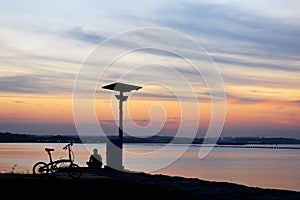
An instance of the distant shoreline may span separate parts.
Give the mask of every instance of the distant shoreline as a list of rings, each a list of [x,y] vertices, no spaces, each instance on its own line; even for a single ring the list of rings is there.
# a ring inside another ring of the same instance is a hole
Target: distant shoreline
[[[223,145],[227,147],[231,146],[240,145],[257,145],[264,144],[268,145],[293,144],[300,144],[300,139],[279,137],[277,138],[251,137],[232,137],[210,138],[206,138],[206,140],[203,138],[176,138],[169,136],[152,136],[147,138],[143,138],[126,136],[122,139],[124,143],[160,143],[164,144],[168,143],[175,144],[216,144],[220,146]],[[76,135],[45,135],[23,134],[19,134],[7,132],[0,132],[0,143],[30,143],[28,142],[37,143],[67,143],[71,142],[76,143],[106,143],[108,139],[116,139],[118,136],[106,136],[108,137],[100,136],[88,136],[80,137]]]

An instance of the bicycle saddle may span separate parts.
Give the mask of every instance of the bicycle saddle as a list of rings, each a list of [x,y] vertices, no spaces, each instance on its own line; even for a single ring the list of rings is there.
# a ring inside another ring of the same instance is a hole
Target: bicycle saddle
[[[54,149],[50,148],[45,148],[45,151],[50,152],[50,151],[54,151]]]

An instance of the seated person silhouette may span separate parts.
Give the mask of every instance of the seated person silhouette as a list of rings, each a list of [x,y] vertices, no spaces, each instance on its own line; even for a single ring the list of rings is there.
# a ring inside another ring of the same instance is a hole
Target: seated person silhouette
[[[89,161],[86,162],[86,163],[89,167],[98,168],[102,168],[102,158],[100,154],[98,154],[98,149],[94,148],[96,149],[93,149],[93,153],[94,154],[90,155]]]

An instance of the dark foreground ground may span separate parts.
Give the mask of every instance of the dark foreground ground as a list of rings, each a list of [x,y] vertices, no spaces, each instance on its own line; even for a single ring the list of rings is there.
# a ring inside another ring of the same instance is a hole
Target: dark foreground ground
[[[273,200],[278,199],[287,200],[300,199],[300,192],[282,190],[247,187],[242,185],[233,184],[229,183],[204,181],[197,179],[179,177],[175,177],[163,175],[152,175],[143,173],[119,172],[108,170],[104,170],[100,171],[83,168],[83,173],[80,179],[70,179],[67,174],[59,174],[43,177],[37,177],[30,174],[0,174],[0,194],[8,199],[16,197],[19,198],[33,199],[37,198],[42,199],[46,198],[48,199],[52,198],[59,199],[65,198],[102,199],[161,199],[165,198],[170,199],[222,199],[250,199]]]

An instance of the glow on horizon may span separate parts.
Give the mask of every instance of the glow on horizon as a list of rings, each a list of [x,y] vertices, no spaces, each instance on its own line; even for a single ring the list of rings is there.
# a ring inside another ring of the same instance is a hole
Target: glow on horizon
[[[260,132],[260,135],[264,135],[260,130],[280,129],[284,130],[286,126],[293,129],[298,129],[300,117],[298,114],[300,109],[297,103],[291,102],[287,104],[281,101],[248,103],[234,103],[234,99],[228,99],[226,122],[224,129],[235,132],[245,129],[252,130],[253,133]],[[72,107],[72,100],[69,98],[60,98],[52,97],[44,98],[31,96],[26,98],[1,98],[1,113],[0,118],[2,123],[15,124],[15,123],[24,124],[45,123],[56,124],[64,123],[69,124],[73,124]],[[157,123],[157,127],[166,122],[167,124],[166,128],[172,133],[177,130],[181,114],[179,102],[173,101],[144,100],[136,99],[131,99],[129,103],[124,105],[129,108],[130,116],[125,115],[124,118],[127,126],[131,124],[126,120],[131,120],[139,126],[146,126],[151,122]],[[95,106],[100,124],[105,124],[114,127],[118,120],[117,113],[113,113],[114,108],[112,103],[107,101],[97,100]],[[202,130],[201,134],[203,137],[203,132],[207,127],[210,121],[211,111],[209,102],[200,102],[199,105],[200,110],[199,125]],[[150,113],[152,106],[158,106],[164,109],[165,111]],[[188,121],[193,119],[183,119]],[[159,112],[163,115],[158,116]]]

